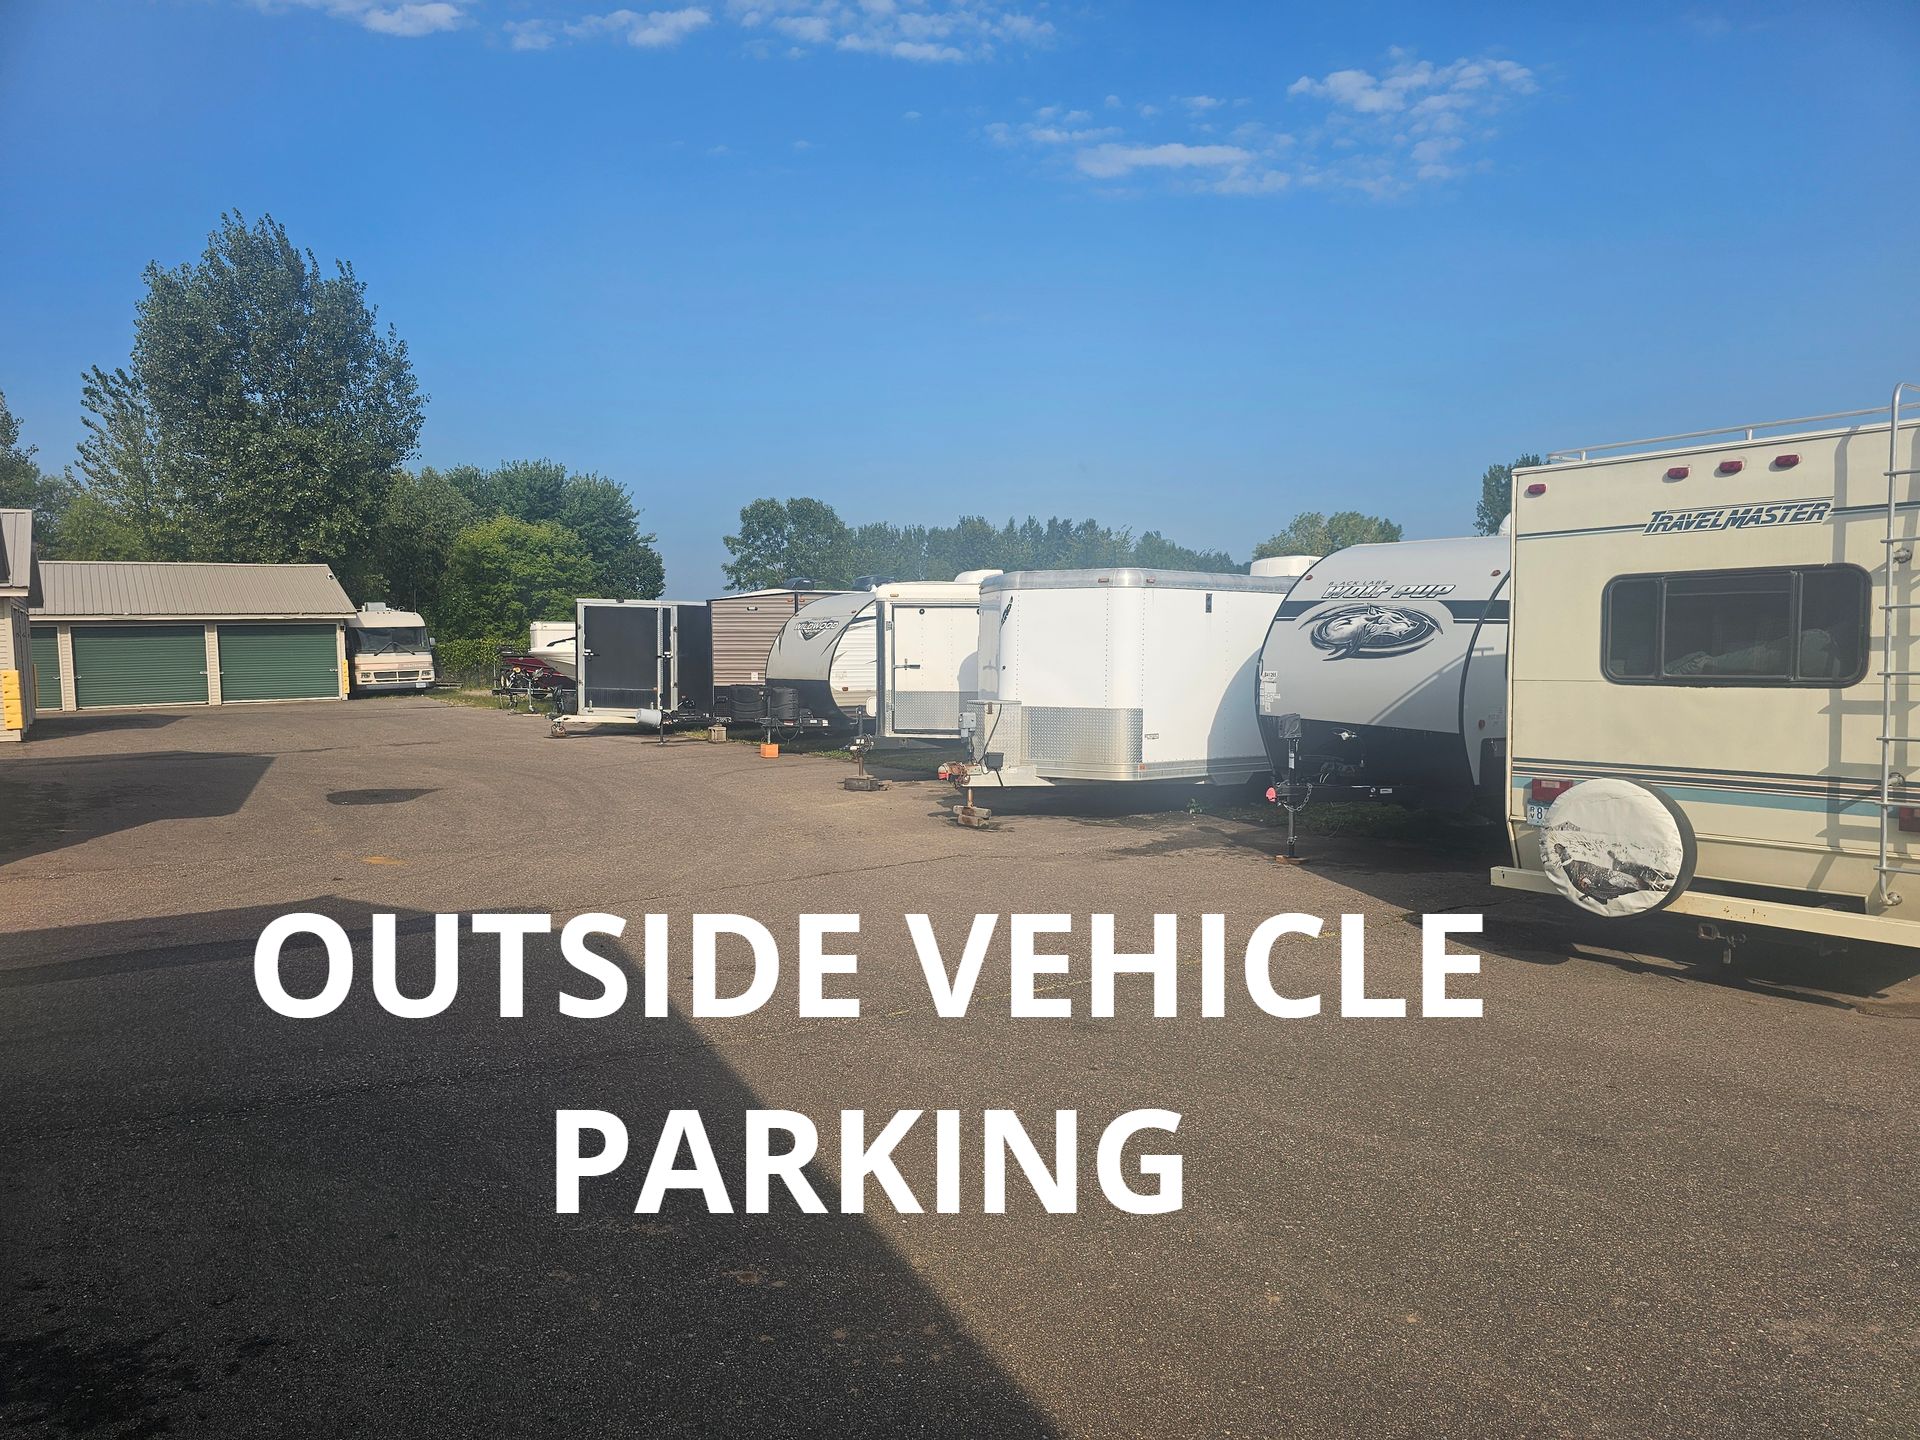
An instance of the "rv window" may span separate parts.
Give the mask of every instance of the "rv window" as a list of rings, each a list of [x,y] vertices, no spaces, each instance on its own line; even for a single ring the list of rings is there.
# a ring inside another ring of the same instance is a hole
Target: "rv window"
[[[1618,683],[1848,686],[1866,673],[1870,581],[1865,571],[1851,565],[1624,577],[1609,584],[1603,603],[1603,673]]]

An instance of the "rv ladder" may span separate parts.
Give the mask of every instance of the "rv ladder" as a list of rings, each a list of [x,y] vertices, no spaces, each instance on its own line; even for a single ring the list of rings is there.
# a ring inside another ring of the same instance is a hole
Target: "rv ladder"
[[[1883,618],[1881,642],[1882,722],[1879,735],[1880,759],[1878,898],[1883,908],[1899,904],[1902,896],[1892,887],[1895,876],[1920,877],[1920,869],[1894,864],[1892,847],[1898,811],[1912,802],[1893,798],[1896,779],[1904,793],[1910,788],[1907,774],[1894,770],[1898,747],[1914,743],[1919,738],[1906,732],[1913,707],[1910,683],[1903,685],[1902,703],[1896,708],[1895,681],[1910,682],[1920,671],[1895,668],[1895,618],[1898,612],[1920,610],[1920,602],[1895,599],[1895,571],[1904,566],[1903,583],[1912,583],[1915,536],[1901,533],[1900,514],[1902,499],[1900,482],[1920,475],[1920,468],[1902,466],[1899,449],[1903,404],[1920,405],[1920,383],[1900,382],[1892,391],[1889,413],[1889,455],[1885,475],[1887,482],[1884,594],[1880,610]]]

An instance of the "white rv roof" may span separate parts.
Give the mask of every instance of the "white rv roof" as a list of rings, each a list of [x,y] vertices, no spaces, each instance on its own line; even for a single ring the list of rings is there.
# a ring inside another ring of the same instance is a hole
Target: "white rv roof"
[[[1237,573],[1213,573],[1155,570],[1127,567],[1093,569],[1011,572],[982,582],[982,593],[1045,589],[1140,588],[1267,592],[1284,596],[1296,582],[1293,576],[1254,576]]]
[[[977,581],[954,580],[950,581],[922,581],[894,582],[875,586],[872,594],[892,602],[918,603],[923,602],[950,602],[954,600],[970,600],[976,597],[982,585]]]
[[[422,615],[416,612],[388,609],[358,612],[346,622],[349,628],[366,629],[424,627],[426,623]]]

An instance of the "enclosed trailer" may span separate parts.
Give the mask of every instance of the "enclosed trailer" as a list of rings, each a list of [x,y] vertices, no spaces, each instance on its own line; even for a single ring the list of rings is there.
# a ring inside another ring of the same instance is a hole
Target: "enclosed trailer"
[[[974,786],[1007,787],[1170,781],[1239,784],[1266,772],[1267,762],[1252,704],[1261,645],[1277,607],[1295,583],[1292,577],[1115,568],[1011,573],[989,579],[980,586],[978,655],[979,695],[962,709],[970,758],[963,777]]]
[[[964,572],[949,582],[896,582],[876,586],[873,593],[877,627],[876,704],[879,736],[883,739],[922,741],[958,741],[964,706],[978,691],[977,658],[980,584],[1004,572],[995,569]]]
[[[576,651],[577,713],[582,720],[624,721],[659,727],[705,718],[709,710],[713,686],[712,642],[708,608],[704,602],[581,599],[576,608]]]
[[[1695,916],[1723,939],[1750,925],[1920,946],[1920,663],[1916,536],[1920,531],[1920,386],[1898,387],[1890,407],[1557,452],[1543,466],[1515,472],[1507,810],[1514,864],[1493,871],[1495,884],[1557,895],[1592,913],[1617,918],[1662,909]]]
[[[1496,536],[1353,546],[1316,562],[1277,609],[1262,650],[1256,707],[1265,748],[1276,775],[1288,773],[1290,757],[1308,778],[1463,802],[1484,788],[1497,796],[1504,783],[1509,540]]]

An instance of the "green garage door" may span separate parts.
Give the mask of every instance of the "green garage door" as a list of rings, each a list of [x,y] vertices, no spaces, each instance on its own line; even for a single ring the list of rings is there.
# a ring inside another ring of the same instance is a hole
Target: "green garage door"
[[[218,627],[222,701],[312,698],[338,698],[342,686],[335,624],[224,624]]]
[[[33,626],[31,630],[31,651],[35,685],[35,706],[37,711],[57,711],[62,705],[61,679],[57,630],[55,626]]]
[[[142,625],[74,625],[71,634],[78,707],[206,703],[208,696],[204,626],[146,624]]]

